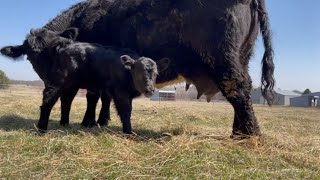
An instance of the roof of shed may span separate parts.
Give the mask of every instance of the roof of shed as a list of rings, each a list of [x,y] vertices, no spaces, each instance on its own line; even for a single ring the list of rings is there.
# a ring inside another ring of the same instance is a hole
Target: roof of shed
[[[275,92],[282,95],[289,96],[302,96],[300,94],[287,90],[285,90],[275,89]]]
[[[305,97],[316,96],[320,96],[320,92],[313,92],[315,93],[305,94],[298,97]]]

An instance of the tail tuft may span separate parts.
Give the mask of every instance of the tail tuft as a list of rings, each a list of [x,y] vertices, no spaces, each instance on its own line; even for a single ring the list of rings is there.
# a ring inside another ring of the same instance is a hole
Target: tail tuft
[[[274,71],[275,67],[273,62],[274,54],[272,47],[272,43],[271,36],[269,21],[268,15],[266,11],[265,0],[259,0],[258,5],[258,14],[260,25],[260,29],[263,39],[263,40],[265,51],[262,61],[262,66],[261,87],[261,91],[263,96],[267,101],[269,106],[273,103],[274,97],[274,85],[275,87]]]

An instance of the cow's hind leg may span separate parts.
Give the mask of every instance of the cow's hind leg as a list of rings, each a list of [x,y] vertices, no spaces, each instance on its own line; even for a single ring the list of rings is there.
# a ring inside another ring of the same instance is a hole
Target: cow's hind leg
[[[252,101],[250,95],[252,84],[251,79],[248,72],[248,69],[244,68],[239,64],[236,66],[229,65],[231,64],[235,65],[238,63],[226,63],[226,65],[216,68],[218,72],[216,76],[216,80],[222,93],[232,105],[234,109],[234,119],[232,135],[233,138],[239,137],[243,138],[251,136],[260,135],[260,130],[252,105]]]
[[[71,107],[72,102],[74,98],[78,91],[78,88],[73,88],[75,89],[69,89],[66,91],[64,91],[60,98],[61,102],[61,117],[60,124],[63,126],[69,126],[69,118]]]
[[[219,21],[220,31],[216,33],[220,34],[211,40],[215,44],[212,48],[209,54],[213,61],[208,61],[211,65],[213,77],[219,88],[222,93],[232,105],[234,109],[234,119],[232,137],[247,137],[260,135],[260,129],[252,106],[252,102],[250,94],[251,93],[252,85],[251,79],[248,70],[248,61],[253,48],[254,41],[257,31],[255,25],[249,27],[247,23],[248,20],[235,13],[232,10],[227,12],[224,20]],[[248,13],[246,18],[252,17]]]

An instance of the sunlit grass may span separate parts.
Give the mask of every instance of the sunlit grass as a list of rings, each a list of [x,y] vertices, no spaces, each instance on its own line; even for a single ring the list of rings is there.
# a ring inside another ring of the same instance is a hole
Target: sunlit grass
[[[229,138],[233,119],[233,111],[230,105],[221,103],[187,102],[153,102],[146,99],[135,99],[132,121],[134,131],[137,135],[129,138],[121,133],[121,124],[112,107],[112,118],[109,128],[94,128],[90,129],[82,128],[79,124],[84,114],[86,106],[85,98],[77,97],[73,103],[71,115],[71,128],[61,128],[59,124],[60,112],[60,105],[59,101],[53,110],[49,124],[49,133],[39,136],[35,131],[34,126],[37,122],[41,100],[41,91],[35,90],[28,87],[17,87],[4,91],[0,91],[0,178],[11,179],[80,179],[191,179],[320,179],[320,109],[254,106],[264,136],[260,140],[252,139],[240,141],[236,141]]]

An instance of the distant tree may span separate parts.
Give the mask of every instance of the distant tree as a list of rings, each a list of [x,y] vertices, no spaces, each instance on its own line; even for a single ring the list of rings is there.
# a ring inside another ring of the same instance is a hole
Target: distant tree
[[[0,71],[0,89],[3,89],[8,88],[9,84],[9,79],[6,75],[1,69]]]
[[[310,94],[311,93],[310,89],[306,89],[303,93],[303,95]]]

